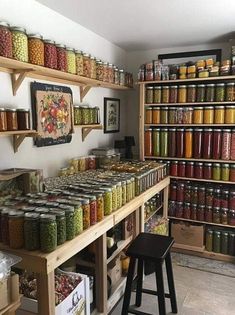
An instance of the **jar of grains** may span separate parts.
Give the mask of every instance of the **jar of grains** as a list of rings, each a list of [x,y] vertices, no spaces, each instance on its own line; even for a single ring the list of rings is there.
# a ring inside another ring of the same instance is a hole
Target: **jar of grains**
[[[206,102],[213,102],[215,97],[215,84],[207,84],[206,87]]]
[[[92,79],[96,79],[96,61],[95,57],[92,56],[90,57],[91,61],[91,77]],[[112,83],[114,82],[109,82]]]
[[[170,89],[170,103],[177,103],[178,97],[178,86],[171,86]]]
[[[73,48],[66,47],[68,48],[66,48],[67,62],[67,72],[72,74],[76,74],[76,63],[75,52]]]
[[[233,82],[231,83],[227,83],[226,86],[226,101],[234,101],[235,97],[234,99],[234,94],[235,90],[234,89],[235,83]]]
[[[216,84],[216,92],[215,101],[218,102],[223,102],[225,99],[225,84],[223,83],[218,83],[220,84]]]
[[[104,69],[103,62],[101,61],[96,61],[96,79],[102,81],[104,80]],[[117,72],[118,74],[118,69]],[[119,83],[114,83],[117,84]]]
[[[56,44],[58,45],[56,45],[57,55],[57,70],[59,70],[65,72],[67,71],[67,58],[66,49],[65,45]]]
[[[197,87],[197,97],[196,101],[199,102],[204,102],[205,100],[205,85],[203,84],[199,84]]]
[[[187,89],[186,85],[180,85],[179,87],[178,98],[178,102],[181,103],[185,103],[187,100]]]
[[[163,86],[162,89],[162,103],[169,103],[170,92],[169,91],[169,86]]]
[[[154,86],[154,103],[161,103],[161,96],[162,92],[161,94],[162,91],[161,86]]]
[[[114,73],[114,84],[119,85],[120,84],[119,69],[116,67],[115,66]]]
[[[44,46],[43,37],[39,34],[32,34],[28,35],[28,45],[29,61],[30,63],[42,66],[44,66]]]
[[[0,56],[2,56],[8,58],[12,58],[12,34],[10,30],[10,26],[8,23],[1,21],[0,22]]]
[[[46,67],[54,69],[57,69],[57,50],[55,44],[55,42],[51,40],[44,40],[44,54],[45,58],[44,62],[45,66]]]
[[[147,86],[146,91],[146,103],[150,104],[153,103],[153,87],[151,86]]]
[[[194,103],[196,100],[196,85],[188,85],[187,90],[187,102],[190,103]]]
[[[90,55],[86,53],[83,56],[83,75],[86,77],[91,78],[91,62]]]
[[[24,28],[13,26],[15,27],[11,27],[12,37],[12,57],[17,60],[24,62],[28,62],[28,38],[26,34],[26,30]]]
[[[81,50],[77,50],[75,51],[76,63],[76,71],[77,75],[82,76],[83,74],[83,52]]]

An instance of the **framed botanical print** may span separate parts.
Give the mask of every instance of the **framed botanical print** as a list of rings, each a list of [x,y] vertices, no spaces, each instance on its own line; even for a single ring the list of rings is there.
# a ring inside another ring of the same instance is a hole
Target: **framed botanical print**
[[[120,130],[120,99],[112,98],[104,98],[104,133],[112,133],[119,132]]]

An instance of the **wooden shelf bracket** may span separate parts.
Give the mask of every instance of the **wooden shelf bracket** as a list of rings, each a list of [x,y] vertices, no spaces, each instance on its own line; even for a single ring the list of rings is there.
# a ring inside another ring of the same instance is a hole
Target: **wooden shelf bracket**
[[[82,102],[84,98],[91,88],[92,87],[88,85],[84,87],[82,85],[80,88],[80,101]]]
[[[15,96],[17,92],[17,91],[24,80],[28,72],[35,71],[32,69],[24,69],[22,70],[14,70],[14,71],[11,75],[12,85],[13,95]]]
[[[37,135],[37,133],[35,132],[31,132],[27,133],[17,134],[13,135],[13,143],[14,153],[18,152],[18,149],[19,147],[22,143],[26,137],[36,137]]]
[[[88,135],[93,129],[100,130],[103,128],[102,125],[97,125],[99,126],[87,127],[82,127],[82,141],[84,142],[85,139]]]

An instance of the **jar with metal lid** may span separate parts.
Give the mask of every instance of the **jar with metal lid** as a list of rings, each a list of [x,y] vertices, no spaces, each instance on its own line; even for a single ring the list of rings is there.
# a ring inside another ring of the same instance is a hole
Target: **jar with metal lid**
[[[57,245],[62,245],[66,240],[66,224],[65,211],[61,210],[57,210],[53,209],[50,212],[50,214],[54,215],[56,217],[57,231]]]
[[[234,101],[234,94],[235,90],[234,89],[235,83],[233,82],[229,83],[227,83],[226,86],[226,96],[225,100],[228,101]]]
[[[197,218],[198,221],[205,221],[205,206],[203,205],[198,205]]]
[[[145,108],[145,124],[151,124],[152,122],[152,107],[149,107],[149,106]]]
[[[146,89],[146,103],[149,104],[153,103],[153,86],[147,86]]]
[[[185,103],[187,100],[187,89],[186,85],[181,85],[179,86],[178,97],[178,102],[181,103]]]
[[[19,210],[15,211],[13,210],[8,213],[9,236],[9,242],[10,248],[17,249],[19,249],[23,247],[24,245],[24,212]]]
[[[84,125],[91,124],[91,123],[90,107],[89,106],[83,106],[81,107],[82,113],[82,124]]]
[[[145,130],[145,135],[144,133],[145,143],[145,155],[148,156],[152,156],[152,129],[150,128],[146,129]]]
[[[213,236],[213,252],[218,253],[222,252],[221,251],[221,232],[219,231],[214,231]]]
[[[184,110],[184,108],[182,107],[177,107],[176,114],[176,123],[179,124],[183,124]]]
[[[170,166],[170,175],[173,176],[178,176],[178,161],[171,161]]]
[[[92,79],[96,79],[96,60],[94,56],[92,56],[90,57],[91,69],[91,77]],[[110,79],[111,81],[111,75],[113,72],[109,68],[109,73]],[[113,75],[112,74],[112,79],[114,79]],[[110,82],[110,83],[114,83],[112,82],[114,81]]]
[[[221,208],[221,224],[227,225],[228,223],[228,209],[226,208]]]
[[[112,210],[112,188],[110,187],[101,187],[101,190],[104,191],[104,214],[105,216],[111,214]]]
[[[191,201],[193,204],[197,204],[198,202],[198,186],[192,186],[191,193]]]
[[[27,109],[17,109],[17,118],[18,130],[30,130],[30,111]]]
[[[28,47],[29,61],[30,63],[42,66],[44,66],[44,46],[43,37],[39,34],[32,34],[28,35]]]
[[[183,121],[182,119],[183,124],[192,124],[193,122],[193,108],[189,107],[185,107],[187,108],[184,108],[183,113]]]
[[[228,250],[228,254],[232,256],[235,256],[235,233],[231,233],[230,231],[229,236]]]
[[[222,190],[221,197],[221,208],[228,208],[229,206],[229,191],[227,190]]]
[[[230,174],[229,178],[231,182],[235,182],[235,164],[230,164]]]
[[[169,103],[170,91],[169,86],[163,86],[162,89],[162,103]]]
[[[205,194],[205,192],[206,190],[204,186],[199,186],[198,191],[198,204],[201,205],[205,205],[206,192]]]
[[[214,192],[213,188],[206,188],[206,206],[208,206],[212,207],[213,205],[214,196]]]
[[[185,172],[185,176],[188,178],[193,178],[194,176],[194,162],[186,162]]]
[[[177,199],[177,184],[174,182],[170,184],[170,200],[176,201]]]
[[[57,44],[56,43],[57,59],[57,70],[59,70],[65,72],[67,71],[67,56],[66,49],[65,45]]]
[[[232,129],[231,139],[231,143],[230,158],[231,160],[235,160],[235,129]]]
[[[193,157],[199,159],[197,158],[201,158],[202,154],[202,141],[203,129],[195,129],[193,135],[193,144],[194,142],[193,151]]]
[[[167,124],[168,122],[168,107],[161,107],[160,112],[160,123],[163,124]]]
[[[153,102],[159,104],[157,103],[161,103],[162,95],[161,96],[162,92],[161,86],[154,86],[154,89]]]
[[[203,163],[197,162],[195,162],[194,170],[194,174],[195,178],[202,179],[203,179]]]
[[[203,153],[202,155],[204,159],[210,159],[212,154],[212,143],[213,129],[204,129],[203,138]]]
[[[214,120],[214,107],[212,106],[207,106],[205,107],[204,108],[204,118],[203,120],[204,124],[213,124]]]
[[[185,129],[185,149],[184,147],[185,158],[190,158],[192,157],[193,143],[193,129]]]
[[[225,109],[225,121],[223,121],[227,124],[234,124],[235,122],[235,106],[233,105],[231,106],[226,106]]]
[[[100,61],[96,61],[96,79],[102,81],[104,80],[104,67],[103,62],[99,60]],[[118,75],[118,69],[115,69],[115,76],[117,72]],[[115,84],[119,84],[120,83],[116,83],[120,81],[117,81],[117,82],[115,80]]]
[[[193,124],[202,124],[203,122],[203,107],[194,107],[193,114]]]
[[[217,84],[216,85],[216,90],[215,101],[218,102],[223,102],[225,99],[225,84],[223,83],[219,83]]]
[[[213,234],[214,234],[213,230],[207,230],[206,233],[206,251],[211,252],[213,251]]]
[[[232,226],[235,226],[235,210],[231,210],[230,208],[229,213],[229,215],[228,224]]]
[[[7,116],[6,109],[4,108],[0,108],[0,132],[5,131],[7,131]]]
[[[12,57],[17,60],[20,61],[24,62],[28,62],[28,39],[25,28],[19,27],[14,26],[14,27],[9,28],[11,29],[12,37]]]
[[[212,163],[204,163],[203,168],[203,178],[206,179],[212,179]]]
[[[197,204],[191,204],[191,218],[189,219],[196,221],[197,219],[197,208],[198,208]]]
[[[177,109],[176,107],[169,107],[168,110],[168,123],[171,124],[176,124],[177,122],[176,117],[177,117],[176,113]]]
[[[177,129],[176,130],[176,156],[180,158],[183,158],[184,156],[184,151],[185,135],[185,129],[181,128]]]
[[[206,206],[205,211],[205,221],[211,223],[212,223],[213,219],[213,208],[210,206]]]
[[[219,181],[220,179],[221,181],[221,165],[218,163],[213,163],[212,175],[212,179],[215,180]]]
[[[57,243],[57,230],[56,217],[53,215],[45,214],[41,214],[40,217],[40,247],[43,252],[51,252],[56,249]]]
[[[183,218],[188,219],[190,219],[191,215],[191,204],[189,203],[184,203]]]
[[[178,176],[181,177],[185,177],[186,167],[186,162],[184,161],[179,161],[178,166]]]
[[[119,71],[118,68],[115,68],[114,71],[114,84],[119,85],[120,83]],[[102,78],[101,80],[103,80]]]
[[[168,216],[175,217],[176,213],[175,215],[176,211],[176,203],[175,201],[171,201],[170,199],[169,203]]]
[[[184,196],[184,201],[187,202],[191,203],[191,192],[192,186],[191,188],[190,182],[187,182],[185,187]]]
[[[120,83],[121,86],[125,86],[125,75],[124,70],[120,69],[119,71]]]
[[[219,223],[221,223],[220,212],[220,208],[218,207],[213,207],[213,223],[221,224]]]
[[[152,123],[155,124],[160,124],[160,107],[155,107],[155,105],[152,109]]]
[[[76,65],[75,50],[72,48],[66,47],[67,64],[67,72],[72,74],[76,74]]]
[[[59,207],[59,209],[61,209],[65,211],[66,225],[66,240],[72,240],[75,236],[75,228],[74,211],[74,207],[64,204],[60,204]]]
[[[83,75],[86,77],[91,78],[91,62],[90,55],[86,53],[84,53],[83,56]]]
[[[83,52],[79,50],[77,50],[75,51],[76,65],[76,71],[77,75],[82,76],[84,74],[83,71]]]
[[[126,200],[128,203],[131,199],[132,195],[132,191],[131,180],[128,179],[126,182]]]
[[[221,253],[227,255],[228,253],[229,236],[228,232],[222,231],[221,234]]]
[[[2,56],[8,58],[12,58],[12,34],[10,30],[10,25],[7,23],[3,21],[0,21],[0,43],[1,41],[0,50],[0,56]]]
[[[194,103],[196,100],[196,85],[188,85],[187,90],[187,102],[190,103]]]
[[[183,206],[183,202],[176,202],[176,206],[175,217],[179,218],[183,218],[184,207]]]
[[[160,130],[160,155],[163,157],[167,157],[168,155],[168,129],[166,128]]]
[[[31,212],[26,212],[24,215],[24,245],[25,249],[30,251],[33,250],[38,250],[40,247],[40,219],[39,221],[40,216],[39,214]]]
[[[214,189],[214,196],[213,203],[213,207],[217,207],[220,208],[221,206],[221,190],[219,188],[215,188],[217,189]]]
[[[231,129],[223,129],[222,138],[221,158],[224,160],[228,160],[230,159],[231,143]]]
[[[170,93],[169,102],[172,103],[177,103],[178,97],[178,86],[173,85],[175,86],[170,86]]]
[[[217,124],[222,124],[224,123],[225,113],[225,107],[223,106],[215,106],[214,113],[214,123]]]
[[[206,92],[205,87],[205,85],[204,84],[201,84],[197,85],[197,96],[196,101],[199,102],[204,102],[205,100],[205,90]]]
[[[183,182],[178,182],[177,185],[177,194],[176,198],[177,202],[182,202],[184,201],[184,197],[185,185]]]
[[[6,108],[7,124],[7,130],[9,131],[13,131],[18,130],[17,116],[17,112],[16,109],[14,109]]]
[[[215,97],[215,84],[207,84],[206,87],[206,102],[213,102]]]
[[[229,164],[225,164],[227,163],[220,165],[222,166],[221,171],[221,180],[224,181],[229,181],[230,175],[230,171]]]
[[[97,222],[100,222],[104,217],[104,193],[96,191],[93,192],[96,194],[97,206]]]
[[[222,138],[222,129],[214,129],[213,132],[213,140],[212,149],[213,147],[212,154],[212,158],[217,160],[220,159],[221,155]]]
[[[152,131],[152,152],[153,156],[160,156],[160,128],[153,128]]]
[[[169,128],[168,133],[168,156],[171,157],[175,157],[176,155],[176,129],[174,128]]]
[[[108,63],[107,62],[103,62],[103,73],[104,71],[103,76],[103,80],[104,82],[108,82],[109,78]],[[120,69],[119,71],[119,78],[120,76]]]
[[[53,69],[57,69],[57,51],[56,46],[54,41],[50,40],[44,40],[44,63],[45,67],[51,68]]]

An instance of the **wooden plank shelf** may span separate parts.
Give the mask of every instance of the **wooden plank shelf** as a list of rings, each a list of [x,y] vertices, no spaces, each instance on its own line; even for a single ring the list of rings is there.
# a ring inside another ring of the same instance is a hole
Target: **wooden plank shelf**
[[[171,176],[170,177],[174,179],[178,179],[188,181],[197,181],[214,183],[223,184],[227,184],[234,185],[235,183],[235,182],[218,180],[206,179],[189,178],[185,177]]]
[[[148,156],[143,157],[147,160],[148,159],[165,160],[177,160],[199,162],[217,163],[235,164],[235,160],[223,160],[207,159],[203,159],[187,158],[169,157],[164,157]]]
[[[170,219],[180,221],[184,221],[189,222],[198,223],[206,225],[210,225],[223,227],[228,228],[235,229],[235,226],[229,225],[221,224],[210,222],[202,221],[187,219],[183,218],[179,218],[170,216],[167,217]]]
[[[146,124],[143,126],[148,127],[166,127],[164,128],[173,127],[185,127],[183,128],[190,127],[202,127],[200,128],[207,127],[235,127],[235,124]]]
[[[122,240],[117,243],[118,248],[117,248],[109,258],[107,258],[107,264],[108,264],[114,259],[129,245],[133,238],[133,236],[131,236],[125,240]]]
[[[200,107],[206,106],[223,105],[234,105],[235,103],[235,101],[228,101],[218,102],[214,101],[212,102],[194,102],[176,103],[145,103],[144,106],[151,107],[166,107],[173,106],[171,107],[180,106],[202,106]]]
[[[10,131],[0,132],[0,136],[13,136],[13,146],[15,154],[17,152],[19,147],[26,137],[36,137],[37,135],[37,131],[35,130],[19,130],[17,131]]]
[[[94,124],[92,125],[74,125],[74,128],[81,128],[82,130],[82,141],[86,140],[85,139],[92,130],[102,130],[103,128],[104,127],[100,124]]]
[[[199,78],[185,79],[167,80],[161,80],[145,81],[137,82],[138,85],[158,84],[161,85],[167,84],[184,83],[196,82],[207,81],[218,81],[231,80],[235,80],[235,75],[230,75],[226,76],[220,76],[204,78]]]

